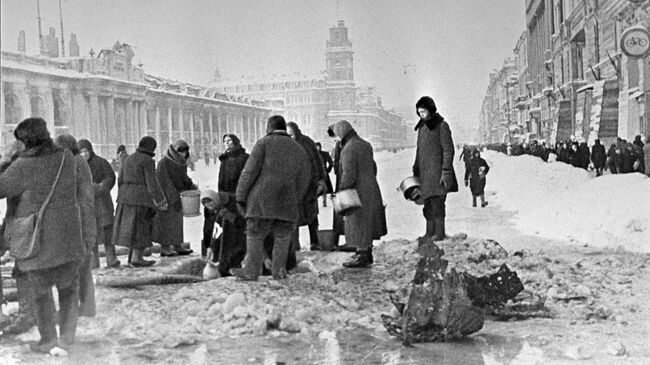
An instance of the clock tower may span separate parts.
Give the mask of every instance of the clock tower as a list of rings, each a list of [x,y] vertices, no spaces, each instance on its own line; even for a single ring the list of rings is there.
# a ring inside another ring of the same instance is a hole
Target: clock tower
[[[348,30],[345,26],[344,21],[340,20],[337,25],[329,29],[329,39],[326,43],[327,50],[326,55],[327,88],[332,109],[339,110],[353,110],[356,104],[355,95],[355,89],[353,67],[353,58],[352,43],[348,36]]]

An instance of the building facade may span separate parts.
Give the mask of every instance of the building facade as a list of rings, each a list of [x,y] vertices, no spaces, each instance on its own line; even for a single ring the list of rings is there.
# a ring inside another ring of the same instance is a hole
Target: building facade
[[[296,122],[307,135],[329,147],[333,145],[326,132],[328,126],[344,118],[351,122],[360,135],[371,142],[376,149],[384,149],[407,146],[407,128],[404,124],[404,118],[394,111],[385,109],[374,87],[359,88],[354,83],[354,51],[344,21],[339,21],[336,26],[330,27],[325,56],[326,70],[316,75],[307,76],[297,75],[275,75],[225,80],[216,77],[207,84],[212,90],[222,93],[250,98],[283,102],[286,120]]]
[[[521,61],[522,46],[526,46],[526,63],[517,62],[519,82],[519,94],[516,105],[521,112],[528,113],[528,120],[520,134],[514,136],[518,140],[533,137],[551,142],[559,140],[570,140],[587,141],[591,146],[597,138],[608,144],[620,137],[631,141],[637,135],[650,136],[650,110],[647,106],[650,101],[650,52],[631,54],[625,48],[638,46],[647,40],[626,38],[634,28],[646,33],[650,27],[650,1],[632,0],[526,0],[526,42],[518,41],[515,50],[515,57]],[[483,109],[480,116],[482,125],[491,123],[483,119],[492,117]],[[484,109],[492,107],[484,102]]]
[[[221,94],[198,86],[146,75],[142,69],[131,62],[134,55],[131,47],[125,44],[116,43],[112,48],[101,50],[97,56],[83,57],[53,58],[28,56],[23,53],[2,52],[2,88],[3,102],[0,114],[1,142],[3,148],[13,142],[13,130],[20,121],[31,116],[44,117],[52,134],[70,133],[79,139],[86,138],[92,141],[98,154],[110,158],[114,156],[118,145],[124,144],[129,152],[133,151],[142,135],[152,135],[159,143],[158,153],[177,138],[185,139],[192,147],[195,154],[213,153],[221,148],[221,135],[227,132],[239,134],[244,145],[250,146],[265,133],[266,118],[274,113],[283,111],[281,103],[263,102]]]

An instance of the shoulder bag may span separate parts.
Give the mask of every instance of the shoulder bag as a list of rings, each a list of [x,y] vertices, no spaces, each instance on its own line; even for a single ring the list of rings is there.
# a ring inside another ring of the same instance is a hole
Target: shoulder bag
[[[5,237],[10,246],[10,255],[16,259],[27,259],[33,257],[38,251],[40,245],[42,226],[41,228],[43,214],[52,196],[60,177],[65,159],[65,153],[63,153],[62,160],[57,174],[49,194],[38,212],[25,217],[14,217],[9,220],[5,228]]]

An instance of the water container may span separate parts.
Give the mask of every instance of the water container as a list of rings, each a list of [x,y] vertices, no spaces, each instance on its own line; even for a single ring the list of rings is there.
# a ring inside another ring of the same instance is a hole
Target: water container
[[[184,217],[193,217],[201,215],[200,210],[200,190],[191,190],[189,191],[184,191],[180,193],[182,204],[182,208]]]

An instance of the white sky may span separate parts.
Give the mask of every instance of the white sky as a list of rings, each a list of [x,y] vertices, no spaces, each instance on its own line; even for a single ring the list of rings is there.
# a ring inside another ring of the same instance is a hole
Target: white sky
[[[386,107],[413,106],[418,97],[425,94],[433,95],[441,113],[453,124],[477,125],[481,102],[492,70],[501,67],[504,58],[510,56],[517,40],[525,28],[524,0],[340,0],[338,14],[335,0],[62,0],[66,48],[71,32],[76,32],[82,55],[93,49],[110,48],[116,40],[133,45],[136,62],[142,62],[148,74],[205,85],[218,64],[223,77],[257,74],[317,73],[325,68],[325,43],[328,37],[328,29],[339,19],[344,19],[355,51],[355,81],[358,86],[376,86]],[[26,32],[28,54],[36,54],[38,49],[38,28],[36,18],[36,0],[1,0],[2,50],[15,51],[18,31],[23,28]],[[54,27],[60,37],[58,0],[40,0],[43,32],[47,35],[49,27]]]

